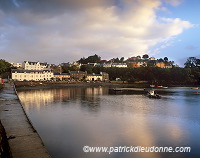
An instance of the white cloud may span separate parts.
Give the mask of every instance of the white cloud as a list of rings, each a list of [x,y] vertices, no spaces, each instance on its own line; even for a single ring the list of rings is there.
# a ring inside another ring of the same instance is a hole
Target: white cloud
[[[43,60],[51,62],[58,62],[78,60],[80,57],[85,56],[92,55],[96,53],[100,55],[104,59],[114,57],[142,55],[147,52],[149,52],[149,48],[159,43],[164,42],[171,37],[181,34],[184,30],[192,27],[192,23],[176,18],[177,19],[164,18],[158,19],[157,12],[156,12],[162,5],[161,1],[157,0],[140,0],[136,1],[128,0],[120,0],[121,6],[108,4],[104,1],[95,0],[88,7],[84,7],[80,12],[81,2],[79,5],[78,1],[73,2],[73,6],[78,5],[79,10],[76,13],[76,10],[71,11],[67,10],[50,17],[47,11],[38,13],[31,11],[27,9],[7,15],[0,13],[0,18],[5,20],[7,26],[1,27],[6,35],[7,43],[7,47],[0,49],[0,54],[6,51],[12,53],[18,53],[24,56],[30,60]],[[4,18],[11,19],[12,22],[9,22]],[[23,57],[14,57],[19,60]],[[7,56],[8,59],[13,58]]]

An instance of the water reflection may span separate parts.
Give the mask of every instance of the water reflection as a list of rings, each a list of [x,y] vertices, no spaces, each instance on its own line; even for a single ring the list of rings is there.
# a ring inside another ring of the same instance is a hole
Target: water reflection
[[[136,95],[132,92],[115,93],[109,89],[102,86],[97,88],[69,88],[46,90],[39,90],[23,91],[19,92],[19,96],[28,115],[39,133],[52,156],[56,158],[70,157],[83,158],[81,157],[94,158],[102,158],[106,157],[113,158],[122,157],[126,158],[139,157],[151,158],[172,157],[180,158],[193,157],[199,157],[200,155],[198,148],[200,144],[200,140],[198,131],[200,131],[200,108],[197,103],[200,99],[197,95],[193,95],[193,91],[189,89],[172,89],[164,90],[163,95],[163,99],[150,99],[139,93]],[[153,146],[192,146],[192,153],[114,153],[110,154],[104,153],[84,153],[82,149],[84,145],[95,146],[103,146],[107,147],[114,146],[142,146],[146,147]]]
[[[77,99],[81,100],[81,105],[86,106],[84,105],[91,106],[98,106],[100,101],[98,97],[100,95],[107,95],[108,93],[108,89],[103,88],[99,87],[100,88],[87,88],[83,89],[79,88],[68,88],[62,89],[42,90],[32,90],[26,91],[28,90],[23,91],[19,91],[19,96],[23,104],[25,104],[26,110],[29,110],[29,108],[34,108],[36,107],[39,111],[41,106],[49,105],[49,104],[58,102],[62,103],[72,101],[76,102]]]

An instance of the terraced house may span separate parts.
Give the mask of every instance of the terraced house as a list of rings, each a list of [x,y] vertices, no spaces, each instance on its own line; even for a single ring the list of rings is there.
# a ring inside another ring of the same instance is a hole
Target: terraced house
[[[51,67],[46,63],[34,62],[24,61],[26,62],[22,63],[22,67],[20,67],[16,69],[12,69],[11,71],[11,75],[13,80],[22,81],[44,81],[51,80],[53,77],[53,73],[49,67]]]
[[[44,81],[51,80],[53,77],[53,72],[52,74],[51,70],[27,70],[17,69],[13,69],[11,70],[12,78],[13,80],[22,81]]]

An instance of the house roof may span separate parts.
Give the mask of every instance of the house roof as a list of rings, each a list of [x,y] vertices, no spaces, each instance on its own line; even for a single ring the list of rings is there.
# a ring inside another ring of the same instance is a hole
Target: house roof
[[[87,72],[81,71],[70,71],[70,74],[87,74]]]
[[[12,69],[11,72],[13,73],[17,72],[18,73],[24,73],[27,72],[25,73],[38,72],[51,72],[51,70],[31,70],[17,69]]]
[[[54,75],[63,75],[61,76],[65,75],[69,75],[68,76],[71,74],[67,73],[54,73]]]
[[[108,75],[109,74],[105,72],[101,72],[101,75],[106,75],[104,74]]]
[[[125,63],[112,63],[112,65],[128,65]]]
[[[39,63],[41,65],[48,65],[47,62],[43,63],[37,62],[25,61],[24,62],[24,63],[28,62],[30,64],[34,64],[32,65]]]
[[[103,76],[100,74],[89,74],[86,76]]]

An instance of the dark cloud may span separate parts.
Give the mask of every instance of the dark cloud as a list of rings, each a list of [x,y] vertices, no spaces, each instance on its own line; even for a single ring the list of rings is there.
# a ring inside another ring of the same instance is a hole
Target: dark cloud
[[[11,10],[15,8],[15,6],[12,0],[1,0],[0,3],[0,10],[2,10],[6,12],[7,11]]]
[[[44,13],[49,13],[53,15],[56,13],[60,13],[68,11],[76,11],[74,12],[80,11],[83,9],[85,9],[93,7],[102,6],[104,7],[111,6],[114,4],[114,0],[1,0],[0,3],[0,9],[4,11],[4,12],[19,11],[23,11],[23,9],[28,10],[37,14]]]

